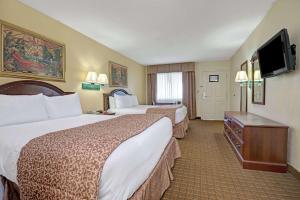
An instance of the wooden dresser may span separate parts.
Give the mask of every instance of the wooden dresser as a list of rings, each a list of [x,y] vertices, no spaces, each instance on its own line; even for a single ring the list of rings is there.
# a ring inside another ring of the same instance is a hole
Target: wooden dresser
[[[224,134],[227,140],[228,140],[241,163],[243,168],[248,169],[270,171],[283,173],[287,171],[287,149],[288,127],[284,125],[248,112],[225,112],[224,123]]]

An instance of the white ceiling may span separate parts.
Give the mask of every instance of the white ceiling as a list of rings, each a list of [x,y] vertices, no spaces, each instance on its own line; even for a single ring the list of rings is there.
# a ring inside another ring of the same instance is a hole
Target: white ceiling
[[[145,65],[191,61],[207,61],[228,60],[242,44],[262,19],[270,8],[275,0],[19,0],[22,2],[63,23],[101,43],[140,63]]]

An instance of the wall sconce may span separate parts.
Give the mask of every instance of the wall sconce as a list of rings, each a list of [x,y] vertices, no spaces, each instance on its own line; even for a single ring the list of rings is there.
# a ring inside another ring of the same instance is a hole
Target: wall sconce
[[[108,84],[108,80],[106,74],[99,74],[99,76],[98,77],[96,72],[88,72],[87,76],[85,80],[86,81],[82,83],[82,89],[87,90],[100,90],[101,88],[102,87]]]
[[[244,71],[238,71],[236,75],[235,82],[241,83],[240,84],[241,87],[246,86],[247,86],[248,81],[248,77],[246,72]]]
[[[235,82],[241,83],[240,84],[241,87],[245,86],[249,85],[248,86],[251,90],[252,84],[253,81],[248,79],[248,77],[245,71],[238,71],[236,75]],[[260,85],[263,81],[262,77],[261,79],[261,74],[260,70],[255,70],[254,73],[253,77],[254,79],[254,84],[256,85]]]
[[[98,79],[97,77],[97,81],[101,86],[108,85],[108,79],[106,74],[99,74]]]
[[[260,70],[255,70],[254,73],[254,84],[260,85],[262,83],[263,79],[261,78],[261,74]]]

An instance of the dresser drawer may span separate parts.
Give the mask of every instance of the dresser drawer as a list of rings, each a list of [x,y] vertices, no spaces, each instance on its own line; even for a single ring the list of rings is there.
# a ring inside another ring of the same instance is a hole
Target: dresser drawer
[[[243,139],[243,128],[235,121],[231,118],[225,115],[224,121],[225,125],[227,125],[242,141]]]
[[[243,128],[236,123],[234,122],[233,130],[236,135],[242,140],[243,140]]]
[[[230,133],[230,129],[224,124],[224,132],[229,134]]]
[[[225,124],[232,129],[234,125],[233,120],[229,117],[225,115],[224,121],[224,125]]]
[[[234,146],[239,152],[241,155],[242,153],[242,145],[243,145],[241,141],[237,138],[236,137],[233,133],[229,131],[230,132],[226,132],[231,142]]]

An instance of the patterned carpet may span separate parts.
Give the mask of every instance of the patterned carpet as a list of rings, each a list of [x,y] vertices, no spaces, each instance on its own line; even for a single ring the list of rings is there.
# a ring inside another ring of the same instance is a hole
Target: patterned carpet
[[[287,199],[300,200],[300,181],[295,178],[289,173],[283,174],[242,169],[234,153],[223,135],[223,123],[195,120],[190,122],[190,132],[185,138],[179,141],[182,152],[182,158],[177,160],[173,169],[173,173],[175,180],[171,182],[171,187],[166,191],[162,199],[165,200],[172,200],[181,199],[185,200],[208,199],[224,199],[237,200],[235,199],[257,200],[266,199],[279,200]]]

